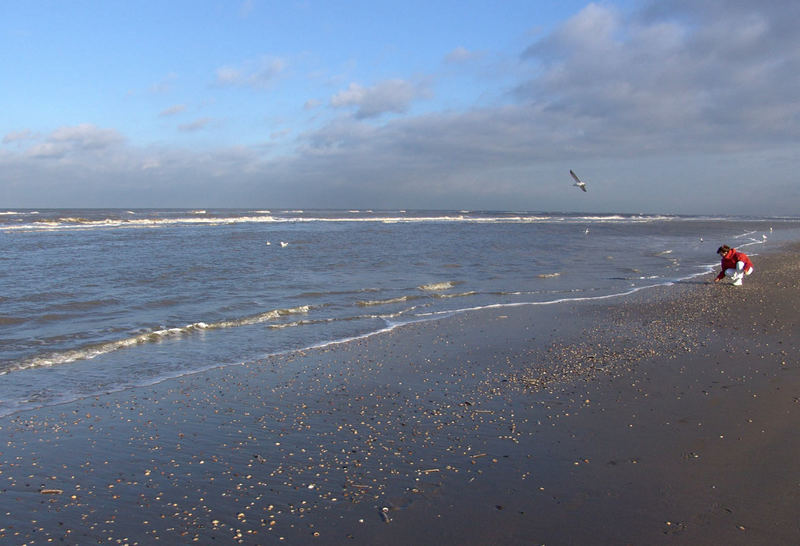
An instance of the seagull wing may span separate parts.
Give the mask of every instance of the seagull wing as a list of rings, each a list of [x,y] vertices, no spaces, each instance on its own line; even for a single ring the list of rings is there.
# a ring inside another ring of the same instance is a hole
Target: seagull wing
[[[571,170],[570,169],[570,174],[575,181],[574,185],[579,187],[582,191],[587,192],[586,186],[584,182],[581,181],[575,173]]]

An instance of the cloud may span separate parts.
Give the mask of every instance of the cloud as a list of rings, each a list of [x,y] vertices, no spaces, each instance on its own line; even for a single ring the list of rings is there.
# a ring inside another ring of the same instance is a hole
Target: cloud
[[[445,56],[445,62],[447,63],[454,64],[466,62],[480,58],[482,55],[479,53],[470,51],[463,47],[459,46],[450,52]]]
[[[150,86],[149,92],[153,94],[163,94],[167,93],[171,91],[174,83],[178,78],[177,74],[173,73],[169,73],[160,81]]]
[[[216,84],[222,86],[233,86],[250,87],[258,89],[266,89],[273,85],[276,80],[286,68],[286,62],[282,59],[274,57],[264,57],[255,61],[248,61],[236,66],[224,66],[217,69],[216,74]]]
[[[182,104],[174,105],[163,110],[159,113],[159,117],[169,117],[183,112],[186,110],[186,106]]]
[[[577,206],[599,211],[795,214],[800,197],[794,183],[800,126],[797,76],[800,72],[800,36],[794,28],[800,4],[779,2],[659,0],[627,13],[602,4],[590,4],[553,31],[520,48],[512,84],[507,71],[481,92],[506,97],[492,106],[409,116],[414,102],[432,96],[427,85],[403,79],[386,80],[370,87],[353,83],[332,96],[328,105],[354,115],[337,117],[325,124],[317,117],[313,128],[304,133],[293,127],[294,150],[268,146],[197,151],[172,148],[145,149],[129,147],[117,132],[82,125],[27,140],[8,134],[6,143],[31,144],[26,153],[2,152],[0,159],[4,180],[18,180],[18,188],[37,188],[39,194],[55,199],[54,179],[79,189],[52,204],[83,206],[105,194],[104,206],[193,206],[185,196],[196,195],[216,206],[265,206],[475,208],[575,210]],[[258,86],[257,82],[273,82],[283,68],[267,69],[258,62],[220,69],[219,83]],[[569,187],[568,168],[574,168],[595,185],[589,199],[578,203]],[[207,117],[181,126],[181,130],[200,130],[213,121]],[[149,187],[158,187],[159,203],[143,203]],[[469,51],[459,47],[451,52],[452,62],[469,57]],[[67,157],[69,161],[40,161],[44,157]],[[43,206],[29,197],[30,206]]]
[[[292,133],[292,129],[282,129],[274,131],[270,134],[270,139],[279,139],[287,136],[291,134]]]
[[[330,101],[331,106],[335,108],[343,108],[356,107],[356,118],[361,119],[377,117],[385,113],[395,113],[402,114],[408,111],[411,103],[416,100],[430,97],[430,91],[426,86],[415,84],[399,79],[391,79],[379,83],[372,87],[367,88],[352,82],[347,89],[341,91],[332,97]]]
[[[795,79],[787,74],[797,74],[800,67],[800,36],[785,23],[789,14],[774,2],[756,3],[716,0],[709,2],[667,1],[654,3],[629,18],[604,5],[590,4],[550,35],[528,47],[521,58],[535,67],[534,76],[516,87],[516,96],[541,111],[541,121],[573,131],[576,146],[593,142],[600,153],[615,154],[615,150],[659,152],[702,149],[718,151],[767,147],[800,137],[800,106]]]
[[[296,162],[287,157],[285,170],[306,181],[309,195],[326,195],[332,205],[346,206],[347,198],[423,205],[422,195],[432,203],[492,202],[509,208],[522,201],[557,207],[558,181],[572,167],[592,164],[596,180],[606,170],[603,194],[592,196],[592,207],[609,210],[631,210],[752,212],[756,204],[762,213],[790,212],[792,206],[783,195],[794,173],[790,158],[800,136],[800,111],[795,74],[800,73],[800,38],[774,3],[721,2],[697,3],[665,0],[628,14],[602,4],[591,4],[548,35],[542,36],[521,52],[520,78],[503,106],[394,118],[376,126],[373,119],[384,112],[405,113],[414,99],[413,86],[401,80],[395,96],[379,85],[369,88],[354,83],[333,97],[331,107],[356,109],[355,118],[339,120],[302,136]],[[760,194],[757,204],[752,197],[754,179],[759,180]],[[572,200],[559,206],[574,207]]]
[[[27,141],[35,139],[36,135],[30,130],[23,130],[21,131],[16,131],[8,133],[3,137],[3,144],[7,144],[18,143]]]
[[[55,130],[46,137],[44,141],[33,145],[25,151],[28,156],[36,158],[61,158],[71,154],[81,154],[105,151],[119,146],[125,141],[124,137],[115,130],[99,128],[90,124],[82,124],[77,126],[63,127]]]
[[[253,196],[247,193],[248,187],[269,176],[269,171],[259,167],[259,152],[244,148],[207,149],[200,153],[194,150],[161,147],[141,148],[122,144],[102,154],[80,151],[64,156],[58,161],[46,160],[26,154],[0,154],[0,169],[3,173],[0,183],[5,202],[26,203],[31,206],[75,207],[146,206],[208,206],[211,202],[217,206],[245,206]]]
[[[214,120],[210,118],[201,118],[178,126],[179,131],[184,132],[193,132],[200,131],[204,129],[210,125]]]

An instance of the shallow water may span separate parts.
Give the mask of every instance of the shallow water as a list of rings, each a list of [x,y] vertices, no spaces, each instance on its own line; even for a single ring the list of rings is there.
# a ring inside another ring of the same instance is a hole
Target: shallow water
[[[213,367],[257,360],[269,355],[365,336],[402,324],[490,306],[546,304],[619,295],[705,274],[719,265],[714,250],[724,242],[756,255],[769,245],[800,238],[800,219],[445,211],[91,210],[0,211],[0,416],[19,410],[149,383]]]

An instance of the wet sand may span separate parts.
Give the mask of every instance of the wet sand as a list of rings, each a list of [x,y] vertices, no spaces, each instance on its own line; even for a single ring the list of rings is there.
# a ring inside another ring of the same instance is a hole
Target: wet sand
[[[800,464],[800,360],[797,356],[800,265],[797,246],[755,257],[756,272],[740,287],[709,284],[714,275],[621,298],[569,305],[516,307],[470,313],[435,322],[421,323],[354,342],[200,374],[0,419],[0,542],[12,544],[163,543],[332,544],[800,544]]]

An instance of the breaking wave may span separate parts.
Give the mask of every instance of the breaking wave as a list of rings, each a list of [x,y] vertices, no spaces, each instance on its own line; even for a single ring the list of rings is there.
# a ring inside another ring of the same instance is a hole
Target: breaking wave
[[[0,222],[0,229],[34,231],[107,229],[118,228],[154,228],[181,225],[209,226],[248,223],[305,223],[322,222],[423,223],[475,223],[480,224],[517,223],[642,223],[673,220],[673,216],[622,215],[618,214],[600,215],[510,214],[463,211],[455,212],[434,212],[422,214],[404,211],[377,212],[369,210],[363,211],[309,211],[297,210],[273,212],[264,210],[218,212],[199,209],[173,212],[153,210],[141,211],[126,210],[97,212],[91,210],[52,212],[41,214],[37,212],[0,211],[0,217],[9,218]],[[39,215],[34,219],[24,219],[33,214]]]
[[[48,367],[75,362],[81,360],[89,360],[115,351],[148,343],[158,343],[171,339],[177,339],[198,333],[203,331],[239,327],[268,322],[290,315],[308,313],[310,306],[301,306],[296,308],[274,310],[238,319],[213,322],[196,322],[180,327],[155,329],[124,338],[110,341],[92,344],[75,349],[60,351],[55,351],[23,360],[14,364],[0,373],[2,375],[14,371],[36,368]]]
[[[418,289],[424,291],[428,291],[435,292],[448,290],[454,287],[457,283],[453,281],[448,281],[444,282],[440,282],[427,284],[419,286]]]

